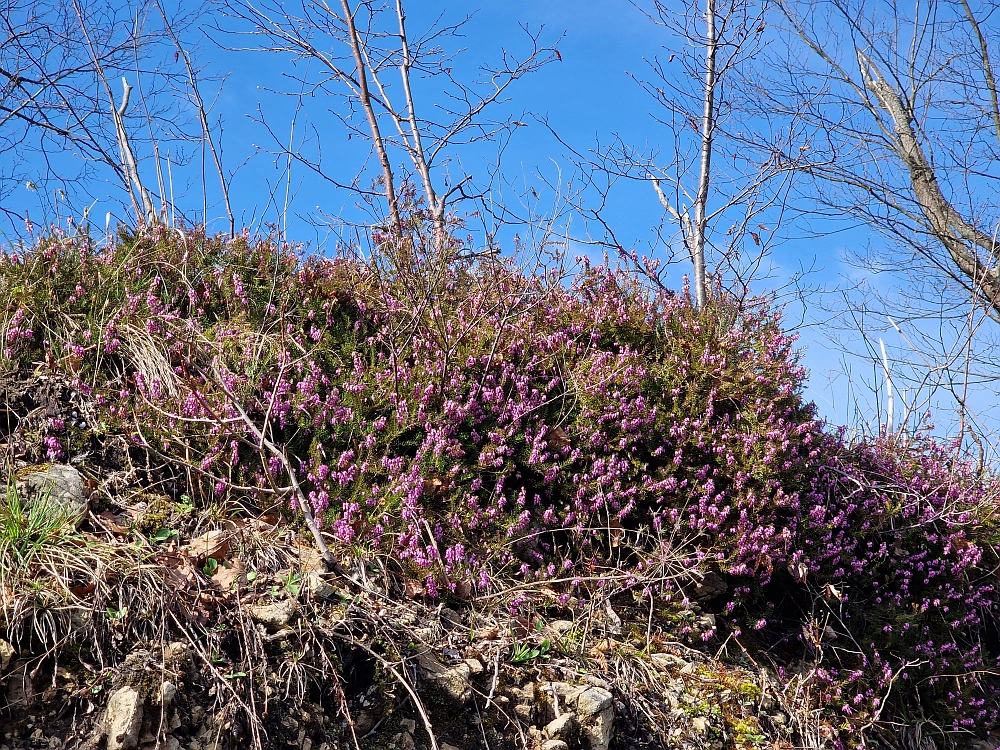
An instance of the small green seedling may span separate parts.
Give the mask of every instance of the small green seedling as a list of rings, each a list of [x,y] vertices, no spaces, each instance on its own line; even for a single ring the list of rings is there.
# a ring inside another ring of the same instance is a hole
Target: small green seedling
[[[550,641],[546,638],[536,647],[531,646],[530,644],[520,643],[514,645],[510,661],[514,664],[524,663],[539,657],[544,657],[548,654],[550,647]]]
[[[190,515],[194,510],[194,504],[190,496],[183,494],[180,498],[180,502],[174,503],[173,507],[176,512],[182,515]]]
[[[128,607],[122,607],[117,609],[112,607],[106,607],[106,614],[109,620],[117,621],[122,620],[127,616],[128,611]]]
[[[174,529],[162,528],[153,534],[152,540],[159,543],[164,543],[179,536],[178,535],[178,531]]]
[[[296,596],[300,593],[302,582],[302,578],[301,574],[295,573],[290,573],[286,576],[279,576],[278,579],[281,585],[275,585],[270,588],[270,595],[277,598],[283,591],[292,597]]]
[[[216,559],[212,558],[208,558],[205,563],[203,570],[206,576],[212,577],[215,574],[219,567],[219,563]]]

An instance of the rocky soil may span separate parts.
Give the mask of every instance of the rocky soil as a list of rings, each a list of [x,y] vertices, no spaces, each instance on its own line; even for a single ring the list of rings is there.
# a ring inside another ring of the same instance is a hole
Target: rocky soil
[[[0,551],[7,566],[0,570],[0,750],[35,748],[94,750],[222,750],[244,748],[407,750],[623,750],[627,748],[771,749],[835,747],[838,728],[813,707],[810,661],[784,658],[785,676],[779,681],[769,645],[725,630],[713,602],[727,587],[716,575],[689,582],[695,597],[681,606],[654,610],[627,590],[587,583],[588,600],[562,598],[544,584],[518,586],[500,594],[479,597],[459,590],[436,599],[406,577],[396,560],[357,558],[340,549],[340,570],[330,571],[300,521],[281,509],[265,509],[235,500],[198,508],[185,493],[184,470],[130,447],[122,435],[101,434],[84,400],[55,375],[37,373],[1,382],[0,445],[14,482],[0,513]],[[66,423],[72,442],[72,463],[48,460],[38,425],[53,419]],[[903,723],[884,746],[922,750],[938,747],[934,738]]]
[[[24,578],[5,577],[0,650],[0,750],[35,748],[214,750],[241,747],[453,749],[514,748],[561,750],[660,747],[722,748],[789,747],[801,731],[772,678],[745,659],[725,663],[666,634],[663,624],[631,617],[642,614],[608,601],[601,610],[545,604],[543,591],[529,616],[513,616],[492,601],[432,601],[421,596],[399,597],[380,584],[378,566],[356,564],[346,577],[328,572],[312,546],[274,517],[244,515],[195,534],[181,504],[138,487],[108,498],[107,488],[122,483],[85,465],[23,464],[17,470],[16,492],[28,509],[45,501],[62,520],[66,537],[51,544],[87,552],[63,565],[49,557]],[[689,619],[698,634],[714,630],[715,619],[694,604]]]

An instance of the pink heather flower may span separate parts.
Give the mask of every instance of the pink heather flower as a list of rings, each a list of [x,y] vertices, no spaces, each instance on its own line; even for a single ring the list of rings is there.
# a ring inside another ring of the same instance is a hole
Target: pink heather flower
[[[62,446],[58,439],[52,436],[47,436],[43,441],[46,447],[46,456],[49,461],[57,461],[61,459],[65,456]]]

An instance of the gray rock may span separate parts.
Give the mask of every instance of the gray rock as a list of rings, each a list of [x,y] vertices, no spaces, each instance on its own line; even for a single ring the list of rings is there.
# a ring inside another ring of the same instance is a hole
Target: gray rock
[[[262,624],[270,631],[274,632],[282,629],[288,624],[295,612],[295,603],[289,599],[275,603],[252,605],[248,607],[249,613],[253,619]]]
[[[54,464],[23,476],[16,484],[16,491],[24,508],[34,507],[38,503],[43,503],[64,518],[66,525],[78,526],[89,508],[84,492],[82,477],[74,467],[68,465]]]
[[[35,699],[36,693],[33,683],[28,673],[24,671],[20,671],[7,679],[6,700],[8,708],[25,709],[31,705]]]
[[[574,714],[570,712],[565,712],[545,726],[544,733],[548,738],[562,740],[568,742],[578,733],[578,723]]]
[[[717,574],[713,572],[708,572],[702,579],[695,584],[694,591],[694,598],[698,600],[705,600],[710,599],[725,593],[728,589],[727,583]]]
[[[362,710],[355,720],[355,732],[360,736],[366,735],[375,725],[380,717],[372,710]]]
[[[698,617],[695,622],[695,627],[701,631],[705,631],[714,630],[716,627],[716,618],[714,614],[708,613],[709,614],[704,614]]]
[[[687,666],[689,662],[682,658],[673,654],[663,653],[656,653],[651,656],[651,660],[654,665],[662,669],[671,669],[676,668],[680,669]]]
[[[456,746],[452,745],[448,743],[443,742],[439,744],[440,750],[463,750]]]
[[[338,593],[338,589],[327,581],[320,572],[312,571],[306,574],[306,587],[310,595],[314,599],[319,599],[323,600],[331,598]]]
[[[10,643],[0,638],[0,672],[4,671],[7,667],[15,654],[15,650]]]
[[[430,681],[437,685],[440,689],[457,702],[464,704],[471,700],[472,694],[470,682],[471,670],[468,664],[462,663],[452,667],[441,665],[432,654],[423,654],[416,659]]]
[[[156,697],[156,702],[164,707],[169,706],[176,695],[178,690],[176,685],[169,681],[164,681],[161,685],[159,693]]]
[[[577,706],[579,714],[584,717],[600,714],[611,707],[613,703],[613,697],[611,693],[605,689],[598,687],[589,687],[580,694],[577,700]]]
[[[586,719],[581,731],[585,746],[592,750],[609,750],[613,734],[614,720],[613,707],[609,706],[601,712]]]
[[[185,668],[190,664],[192,656],[189,644],[179,641],[175,641],[166,645],[163,650],[163,658],[165,666],[171,670],[179,670]]]
[[[580,734],[584,747],[590,750],[608,750],[613,734],[614,717],[613,696],[606,688],[591,686],[575,693],[567,692],[568,705],[575,705],[580,726]],[[554,687],[560,683],[552,683]]]
[[[583,690],[581,687],[563,682],[549,682],[541,685],[540,689],[543,694],[552,695],[565,702],[574,702]]]
[[[533,702],[535,699],[536,686],[534,682],[528,682],[520,688],[512,687],[510,689],[511,694],[522,701]]]
[[[469,667],[472,675],[479,675],[483,673],[485,668],[482,663],[478,659],[474,658],[470,658],[465,660],[465,662]]]
[[[143,706],[140,694],[133,687],[127,686],[116,691],[110,696],[105,717],[105,730],[108,750],[129,750],[137,746],[143,714]]]

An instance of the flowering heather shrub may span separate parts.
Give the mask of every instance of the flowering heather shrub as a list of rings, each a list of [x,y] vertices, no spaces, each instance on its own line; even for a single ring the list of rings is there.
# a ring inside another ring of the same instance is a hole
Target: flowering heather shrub
[[[816,677],[827,686],[825,697],[847,716],[857,713],[876,716],[886,696],[898,705],[907,705],[915,717],[936,715],[954,731],[968,731],[996,725],[998,716],[998,662],[997,615],[1000,611],[998,571],[997,483],[977,477],[973,465],[954,460],[955,450],[918,435],[907,443],[883,439],[861,444],[828,459],[820,474],[826,495],[804,513],[803,549],[795,554],[817,575],[813,587],[820,590],[839,643],[823,644],[831,656]]]
[[[846,737],[887,709],[937,717],[951,731],[996,724],[996,488],[951,458],[954,452],[923,438],[846,445],[842,435],[826,431],[801,395],[804,373],[777,316],[761,303],[738,306],[722,298],[697,311],[686,296],[651,291],[627,274],[589,265],[570,281],[523,273],[503,262],[382,270],[353,260],[312,258],[246,235],[228,240],[155,228],[139,236],[122,235],[112,247],[98,247],[88,237],[54,235],[30,248],[0,256],[0,344],[12,368],[46,360],[103,409],[106,426],[170,460],[188,457],[204,480],[200,491],[287,502],[294,484],[341,545],[392,556],[433,595],[494,587],[512,579],[549,581],[568,601],[572,577],[618,565],[641,595],[683,600],[685,584],[655,575],[649,561],[668,546],[694,566],[723,574],[731,587],[721,606],[731,626],[794,645],[793,659],[813,666],[809,681],[825,706],[843,715]],[[45,445],[59,456],[68,449],[66,425],[52,424]],[[625,533],[634,550],[623,556],[615,540]]]

